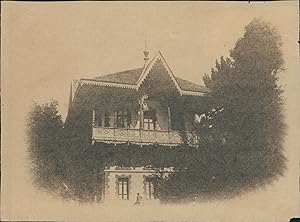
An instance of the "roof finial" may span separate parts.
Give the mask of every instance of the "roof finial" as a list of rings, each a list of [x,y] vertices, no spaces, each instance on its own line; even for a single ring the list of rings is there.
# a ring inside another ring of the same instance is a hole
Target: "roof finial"
[[[145,35],[145,46],[144,53],[143,51],[145,58],[144,56],[145,65],[146,65],[149,59],[148,56],[149,56],[149,52],[147,46],[147,32]]]

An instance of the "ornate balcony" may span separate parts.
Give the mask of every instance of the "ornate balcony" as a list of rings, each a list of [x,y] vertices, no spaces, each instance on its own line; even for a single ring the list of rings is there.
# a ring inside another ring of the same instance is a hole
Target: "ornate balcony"
[[[129,143],[145,145],[150,144],[156,144],[170,146],[175,146],[182,143],[182,139],[179,132],[175,131],[153,130],[136,129],[118,128],[111,128],[99,127],[93,126],[93,142],[118,143]]]

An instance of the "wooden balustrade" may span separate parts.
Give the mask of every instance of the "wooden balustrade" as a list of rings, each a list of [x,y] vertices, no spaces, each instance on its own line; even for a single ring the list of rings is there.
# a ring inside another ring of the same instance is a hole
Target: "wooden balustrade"
[[[171,145],[169,146],[181,144],[182,140],[180,134],[176,131],[153,130],[136,129],[122,128],[111,128],[97,127],[93,127],[93,140],[97,142],[121,143],[128,142],[138,144],[152,144]]]

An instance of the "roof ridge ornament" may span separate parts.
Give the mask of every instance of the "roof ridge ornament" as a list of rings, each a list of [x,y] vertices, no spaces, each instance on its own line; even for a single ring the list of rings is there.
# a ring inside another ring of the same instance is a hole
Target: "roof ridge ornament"
[[[147,64],[149,60],[149,53],[147,45],[147,32],[145,35],[145,48],[143,52],[144,56],[144,62],[145,60],[144,66],[144,68]]]

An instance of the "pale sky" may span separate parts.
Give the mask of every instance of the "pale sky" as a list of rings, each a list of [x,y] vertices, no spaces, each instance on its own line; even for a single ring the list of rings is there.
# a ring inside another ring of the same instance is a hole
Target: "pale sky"
[[[289,23],[298,15],[294,13],[282,14],[286,11],[291,9],[296,12],[295,4],[287,4],[282,2],[266,3],[261,2],[255,3],[237,2],[233,4],[196,2],[182,3],[183,2],[150,3],[82,2],[65,2],[41,3],[37,2],[24,4],[12,2],[13,3],[4,3],[3,20],[8,22],[4,24],[3,37],[4,45],[10,49],[7,58],[10,67],[15,66],[10,72],[14,79],[22,80],[23,86],[32,92],[32,99],[41,102],[47,102],[52,97],[60,102],[60,112],[65,118],[67,108],[69,88],[71,80],[86,77],[91,77],[128,69],[142,67],[145,37],[147,33],[150,57],[154,56],[158,50],[162,52],[175,75],[202,85],[202,77],[204,73],[209,73],[211,68],[215,65],[215,60],[228,53],[229,49],[233,48],[237,39],[243,35],[243,28],[255,17],[261,18],[272,23],[279,28],[283,35],[290,40],[295,32]],[[10,44],[5,44],[8,40]]]
[[[283,50],[286,70],[281,76],[280,82],[285,91],[285,113],[288,130],[285,145],[287,156],[289,160],[287,174],[271,186],[243,196],[239,199],[222,202],[212,207],[217,213],[213,217],[224,220],[235,221],[227,218],[244,218],[242,214],[249,214],[247,218],[260,218],[270,214],[277,218],[286,218],[286,222],[298,210],[300,196],[298,190],[299,145],[300,118],[299,88],[300,84],[298,48],[298,1],[260,2],[246,2],[239,2],[84,2],[31,2],[27,3],[11,2],[2,2],[1,25],[2,32],[1,71],[2,77],[1,86],[3,115],[2,120],[3,128],[2,132],[3,154],[2,175],[5,179],[2,183],[2,215],[7,219],[30,219],[34,218],[47,220],[52,219],[64,220],[75,214],[87,221],[88,216],[80,215],[80,208],[76,212],[62,211],[63,207],[44,193],[39,194],[32,188],[29,170],[30,165],[26,157],[25,134],[24,121],[32,101],[49,102],[51,98],[58,100],[60,113],[65,119],[67,108],[71,80],[87,77],[93,77],[104,74],[143,66],[143,53],[145,36],[147,32],[150,57],[154,56],[158,50],[162,52],[171,69],[176,76],[201,84],[203,73],[209,73],[219,56],[228,55],[228,51],[243,34],[245,26],[255,17],[268,21],[277,27],[284,41]],[[178,218],[195,220],[208,213],[212,206],[193,211],[195,216],[185,217],[185,211],[176,210]],[[156,215],[150,214],[149,220],[160,220],[159,213]],[[166,220],[173,217],[162,209],[161,215],[165,215]],[[138,212],[132,211],[133,216]]]

